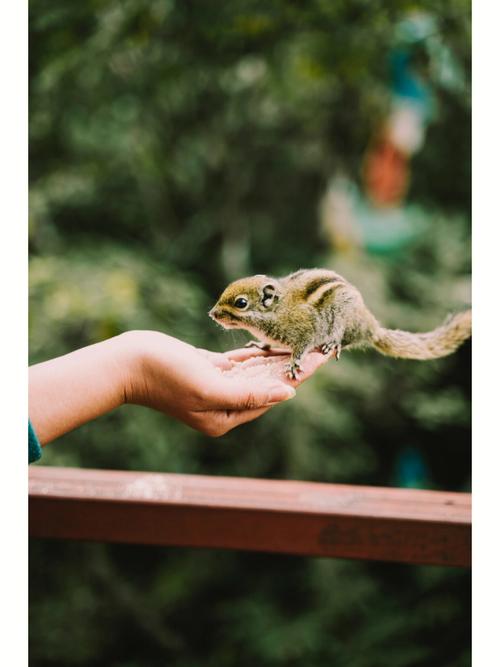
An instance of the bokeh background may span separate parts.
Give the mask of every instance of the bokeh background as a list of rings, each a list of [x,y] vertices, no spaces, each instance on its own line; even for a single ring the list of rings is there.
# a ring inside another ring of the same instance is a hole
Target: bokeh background
[[[470,304],[470,3],[391,0],[286,1],[90,0],[81,3],[30,0],[30,363],[35,363],[131,329],[158,329],[201,347],[222,351],[246,342],[246,333],[223,332],[207,318],[206,313],[228,281],[252,273],[282,274],[302,267],[331,266],[359,287],[372,310],[387,326],[423,330],[437,326],[447,314]],[[459,569],[195,550],[38,541],[30,545],[30,664],[38,666],[102,665],[119,667],[210,666],[460,667],[470,664],[470,573]],[[347,353],[318,372],[289,403],[215,441],[144,407],[127,406],[66,436],[45,449],[42,464],[320,481],[470,491],[470,347],[469,343],[450,358],[424,363],[386,359],[374,353]]]

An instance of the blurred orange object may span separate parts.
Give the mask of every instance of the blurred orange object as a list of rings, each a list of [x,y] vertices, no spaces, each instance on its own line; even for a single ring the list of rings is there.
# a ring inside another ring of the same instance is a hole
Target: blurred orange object
[[[404,199],[409,185],[409,171],[408,156],[391,142],[388,138],[384,138],[368,150],[363,166],[363,178],[367,195],[376,206],[396,206]]]

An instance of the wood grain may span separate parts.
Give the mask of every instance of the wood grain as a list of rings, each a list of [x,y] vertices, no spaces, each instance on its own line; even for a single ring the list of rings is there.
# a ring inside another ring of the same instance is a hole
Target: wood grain
[[[248,550],[310,556],[353,558],[468,567],[471,561],[471,494],[377,487],[341,485],[307,482],[83,469],[34,466],[29,470],[29,523],[31,537]]]

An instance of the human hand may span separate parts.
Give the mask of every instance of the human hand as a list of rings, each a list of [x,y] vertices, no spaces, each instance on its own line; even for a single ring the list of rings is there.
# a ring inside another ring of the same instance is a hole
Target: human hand
[[[129,348],[136,349],[130,358],[134,359],[125,384],[125,402],[145,405],[171,415],[203,433],[215,437],[223,435],[233,428],[260,416],[276,404],[293,397],[297,386],[306,379],[329,358],[319,353],[310,353],[303,362],[304,371],[299,380],[289,380],[285,374],[287,355],[283,350],[262,351],[251,347],[224,353],[215,353],[197,348],[159,332],[147,331],[134,331],[123,335]]]
[[[304,370],[299,380],[289,380],[285,373],[288,354],[281,350],[262,351],[247,348],[220,354],[199,349],[164,334],[152,331],[132,331],[33,366],[29,368],[29,414],[41,444],[46,444],[77,427],[111,411],[124,403],[137,403],[162,411],[211,436],[220,436],[238,425],[257,418],[274,405],[294,396],[296,386],[309,377],[329,357],[311,352],[302,363]]]
[[[273,379],[278,379],[294,389],[311,377],[315,372],[331,358],[333,351],[327,355],[315,351],[307,353],[301,362],[302,371],[297,379],[291,379],[288,374],[290,355],[286,349],[272,348],[268,351],[263,351],[252,348],[250,352],[248,347],[227,352],[222,355],[225,359],[234,362],[230,367],[225,367],[225,376],[244,378],[257,382]]]

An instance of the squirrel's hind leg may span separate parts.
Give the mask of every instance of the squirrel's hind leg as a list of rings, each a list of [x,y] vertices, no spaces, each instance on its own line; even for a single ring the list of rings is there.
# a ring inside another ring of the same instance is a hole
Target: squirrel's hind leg
[[[344,327],[338,322],[334,323],[333,330],[329,334],[327,340],[319,346],[319,348],[323,355],[328,355],[332,350],[334,351],[333,355],[336,360],[339,360],[342,348],[342,342],[344,335]]]
[[[339,360],[342,348],[341,343],[334,341],[328,341],[320,346],[320,350],[322,354],[327,355],[333,350],[333,355],[336,360]]]

